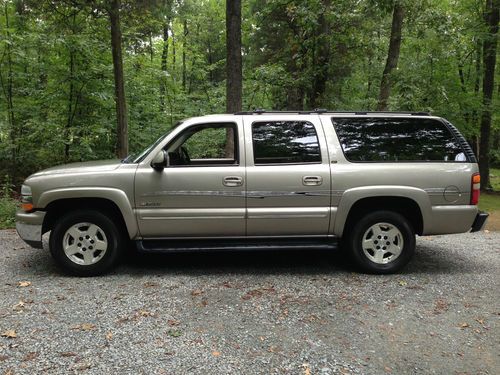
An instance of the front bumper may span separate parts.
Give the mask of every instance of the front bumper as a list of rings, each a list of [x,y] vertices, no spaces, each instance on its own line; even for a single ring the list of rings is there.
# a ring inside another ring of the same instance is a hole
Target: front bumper
[[[471,228],[471,232],[475,232],[480,231],[484,228],[486,221],[489,215],[488,213],[484,212],[479,212],[476,216]]]
[[[29,245],[35,248],[43,248],[42,243],[42,227],[44,218],[46,213],[42,211],[36,211],[31,213],[27,213],[23,211],[16,211],[16,229],[21,239]]]

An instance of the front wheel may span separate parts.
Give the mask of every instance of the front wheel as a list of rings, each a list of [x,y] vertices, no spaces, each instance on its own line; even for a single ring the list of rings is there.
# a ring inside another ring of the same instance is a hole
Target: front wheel
[[[50,236],[50,251],[57,264],[67,273],[80,276],[94,276],[106,273],[117,264],[124,244],[123,238],[116,224],[107,216],[100,212],[92,210],[78,210],[61,217],[54,227]]]
[[[360,219],[353,227],[348,236],[346,243],[353,259],[357,265],[367,272],[373,273],[386,274],[397,272],[409,262],[413,255],[415,250],[415,235],[412,227],[406,218],[398,213],[390,211],[377,211],[368,214]]]

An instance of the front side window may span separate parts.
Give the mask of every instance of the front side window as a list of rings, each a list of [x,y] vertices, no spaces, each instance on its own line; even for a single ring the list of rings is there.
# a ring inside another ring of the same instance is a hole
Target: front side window
[[[321,163],[321,157],[317,134],[313,124],[306,121],[266,121],[264,122],[257,122],[252,124],[252,130],[254,161],[254,165],[271,164],[288,164]]]
[[[237,148],[237,136],[236,125],[232,123],[224,123],[220,124],[205,124],[193,126],[184,131],[172,142],[166,147],[169,155],[169,162],[171,166],[197,166],[220,165],[238,165]]]
[[[461,147],[445,125],[439,121],[433,119],[411,118],[331,118],[346,158],[350,161],[356,162],[435,161],[462,161],[466,159]]]

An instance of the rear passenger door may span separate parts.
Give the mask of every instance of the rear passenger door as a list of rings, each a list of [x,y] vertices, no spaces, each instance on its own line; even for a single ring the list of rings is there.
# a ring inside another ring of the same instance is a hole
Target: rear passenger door
[[[328,234],[330,215],[330,169],[327,148],[322,129],[318,116],[297,116],[258,115],[245,117],[245,130],[247,170],[247,236],[324,236]]]

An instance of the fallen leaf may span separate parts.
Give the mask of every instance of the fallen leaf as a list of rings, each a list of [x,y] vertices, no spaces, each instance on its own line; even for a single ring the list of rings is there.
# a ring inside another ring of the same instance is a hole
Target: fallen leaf
[[[144,287],[148,288],[151,287],[155,287],[159,286],[159,284],[155,282],[146,282],[145,284],[144,282]]]
[[[386,366],[384,368],[385,372],[390,373],[392,372],[392,369],[390,367]]]
[[[20,311],[24,309],[26,304],[24,301],[20,300],[17,304],[13,306],[13,310]]]
[[[218,357],[222,354],[221,353],[217,351],[213,351],[212,354],[213,356]]]
[[[170,326],[176,326],[180,325],[180,321],[176,320],[171,320],[173,319],[169,320],[168,319],[167,324]]]
[[[12,369],[8,369],[3,375],[14,375],[14,373]]]
[[[192,296],[198,296],[204,293],[202,290],[198,289],[194,290],[191,293]]]
[[[109,340],[110,340],[114,337],[113,336],[112,332],[108,332],[106,335],[106,339]]]
[[[11,338],[16,338],[17,336],[16,331],[14,330],[7,330],[1,334],[2,337]]]
[[[483,325],[484,323],[484,319],[477,318],[475,319],[479,324]]]
[[[434,314],[439,314],[448,310],[449,306],[449,302],[443,299],[437,299],[435,302]]]
[[[309,366],[310,365],[306,363],[302,365],[304,369],[304,375],[311,375],[311,371]]]
[[[397,283],[401,286],[406,286],[407,284],[407,282],[403,280],[401,280]]]
[[[138,314],[143,317],[149,317],[154,316],[154,313],[149,311],[143,310],[139,310]]]
[[[241,297],[244,300],[248,300],[253,297],[258,297],[262,296],[262,291],[261,291],[257,289],[256,290],[252,290],[247,292],[246,294]]]
[[[20,281],[18,284],[19,287],[27,287],[31,285],[31,282],[27,281]]]
[[[168,336],[176,338],[182,336],[182,334],[183,334],[181,330],[168,330],[167,333]]]
[[[77,354],[73,352],[63,352],[59,353],[61,355],[59,356],[66,357],[70,357],[77,356]]]
[[[76,325],[70,328],[73,330],[77,330],[88,331],[93,330],[97,327],[94,324],[90,323],[84,323]]]
[[[469,324],[465,322],[463,323],[461,323],[460,326],[461,329],[464,329],[469,327]]]
[[[490,233],[490,231],[488,230],[484,230],[484,233]]]
[[[91,364],[85,363],[83,364],[82,364],[78,366],[74,367],[74,369],[78,371],[82,371],[87,370],[91,368]]]
[[[36,352],[30,352],[28,353],[24,356],[23,361],[30,361],[36,358],[37,356],[38,358],[38,353]]]

